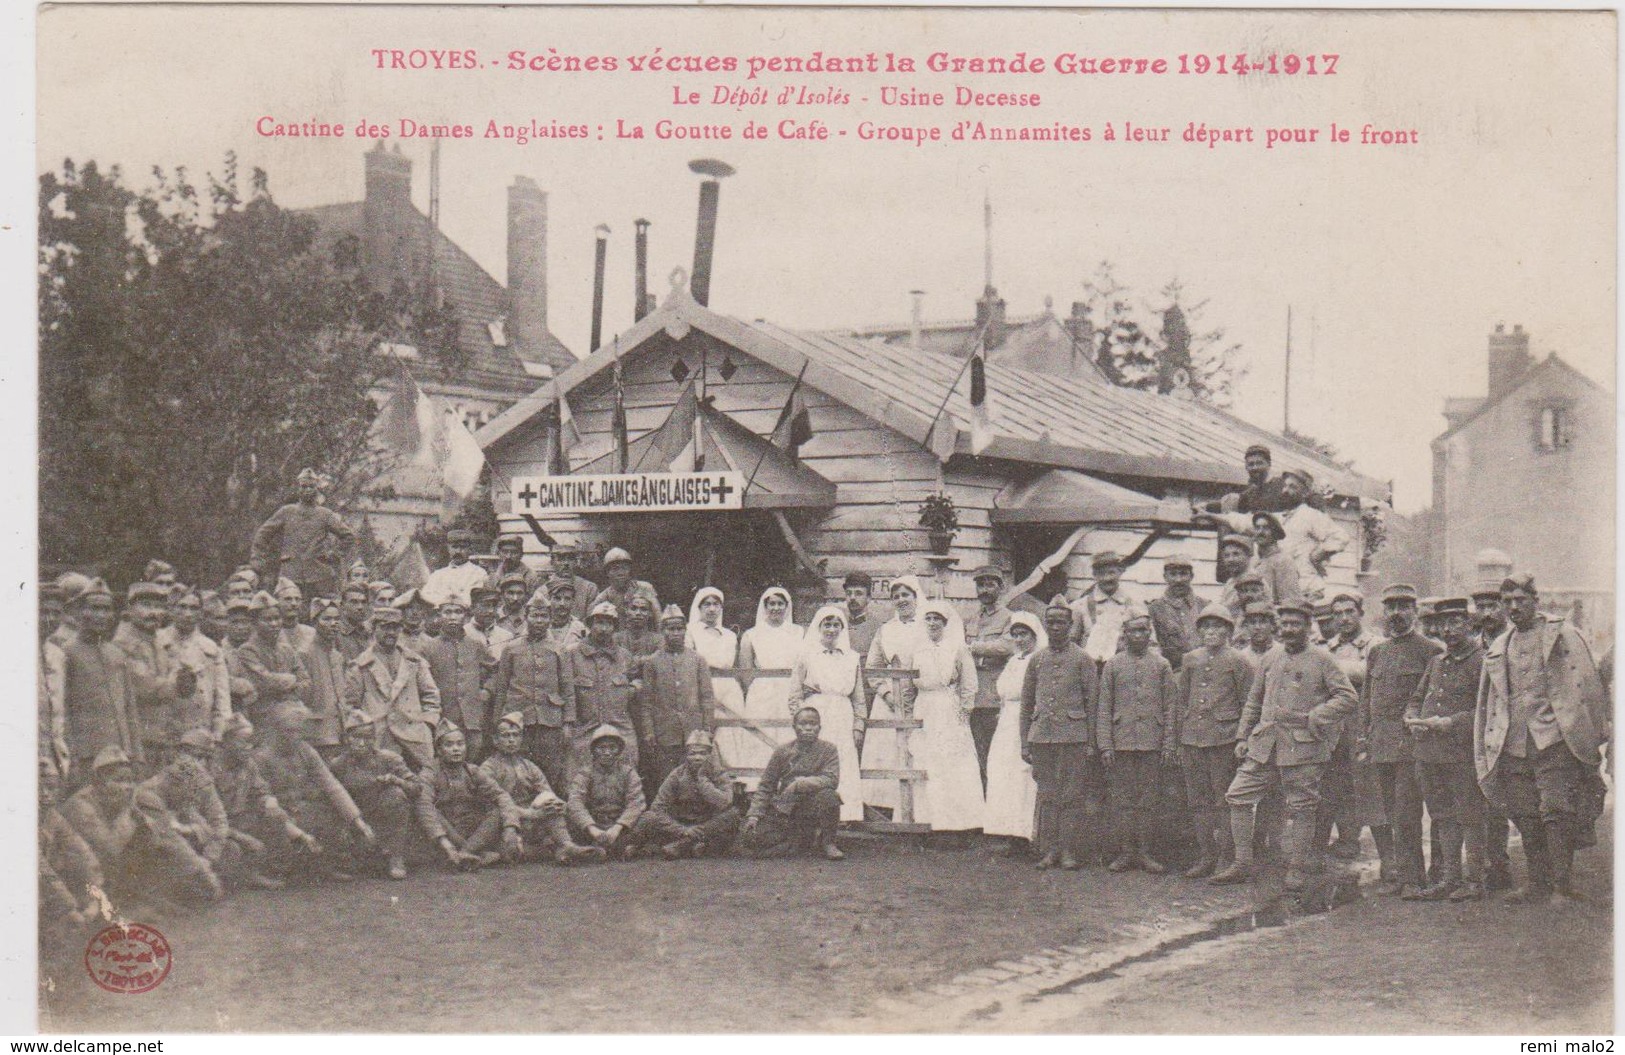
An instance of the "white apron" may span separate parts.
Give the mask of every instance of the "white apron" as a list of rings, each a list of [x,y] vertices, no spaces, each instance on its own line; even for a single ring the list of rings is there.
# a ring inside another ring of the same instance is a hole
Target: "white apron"
[[[975,670],[971,663],[959,664],[960,652],[969,655],[962,641],[922,645],[913,659],[920,672],[914,715],[924,721],[924,728],[910,737],[915,767],[926,770],[927,780],[915,793],[915,820],[929,824],[936,831],[959,831],[983,828],[985,802],[975,745],[967,716],[961,711],[959,683],[968,669],[974,687]]]
[[[990,746],[987,764],[987,791],[984,830],[985,834],[1033,839],[1036,802],[1036,786],[1030,765],[1023,760],[1020,724],[1021,696],[1025,673],[1032,655],[1011,657],[996,683],[1001,709],[995,733]]]
[[[854,714],[851,696],[858,676],[859,660],[855,653],[841,650],[832,654],[819,649],[804,655],[806,697],[802,705],[817,709],[821,719],[821,738],[836,745],[840,761],[839,793],[842,800],[841,821],[861,821],[864,816],[860,759],[853,737]]]

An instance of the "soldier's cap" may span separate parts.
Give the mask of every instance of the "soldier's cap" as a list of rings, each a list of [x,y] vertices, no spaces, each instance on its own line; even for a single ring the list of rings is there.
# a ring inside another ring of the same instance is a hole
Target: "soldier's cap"
[[[573,594],[576,592],[576,585],[572,579],[564,577],[557,577],[548,581],[546,585],[546,592],[550,596],[565,592]]]
[[[1220,548],[1233,546],[1241,549],[1250,555],[1253,551],[1253,540],[1249,536],[1232,532],[1222,535],[1219,541]]]
[[[625,548],[615,547],[605,553],[602,562],[606,566],[612,563],[619,562],[625,562],[630,563],[632,560],[632,556]]]
[[[259,574],[252,565],[240,565],[233,573],[231,577],[235,579],[241,579],[257,586],[260,582],[260,578]]]
[[[105,769],[117,766],[132,767],[132,763],[128,754],[120,747],[113,745],[102,748],[94,757],[91,768],[93,773],[99,773]]]
[[[495,548],[499,550],[507,548],[518,548],[522,553],[524,546],[524,541],[522,536],[515,534],[507,534],[499,537],[495,544]]]
[[[254,732],[254,727],[251,721],[241,712],[234,712],[224,725],[222,732],[222,739],[233,737],[247,738],[252,736]]]
[[[374,597],[385,591],[392,593],[396,592],[393,583],[386,580],[380,579],[371,581],[367,585],[368,589]]]
[[[625,603],[628,610],[635,608],[648,609],[652,614],[656,606],[654,599],[640,590],[634,591]]]
[[[250,600],[250,610],[256,614],[266,611],[272,611],[280,613],[280,608],[275,599],[267,592],[262,590],[254,593]]]
[[[92,583],[91,577],[75,572],[70,571],[62,573],[55,581],[55,585],[66,603],[72,603],[82,591]]]
[[[1256,532],[1266,527],[1278,542],[1286,537],[1286,531],[1279,517],[1273,513],[1265,511],[1258,511],[1251,514],[1251,521]]]
[[[484,584],[472,586],[469,592],[470,603],[477,602],[484,599],[495,599],[500,596],[498,591]]]
[[[176,583],[168,589],[167,599],[170,605],[174,605],[189,597],[197,599],[201,609],[203,601],[195,587],[186,584]]]
[[[499,717],[496,724],[498,729],[504,726],[508,726],[523,731],[524,723],[523,713],[516,711],[506,713]]]
[[[1531,595],[1538,596],[1534,575],[1527,573],[1509,575],[1501,582],[1500,589],[1502,593],[1515,592],[1525,592]]]
[[[1393,583],[1384,588],[1381,595],[1381,600],[1386,603],[1392,600],[1408,600],[1414,603],[1419,600],[1419,592],[1415,586],[1407,583]]]
[[[1313,477],[1308,471],[1300,468],[1290,468],[1282,471],[1280,475],[1284,478],[1290,476],[1295,477],[1301,481],[1305,487],[1311,487],[1313,483]]]
[[[1265,581],[1262,575],[1255,570],[1249,570],[1231,579],[1231,585],[1238,587],[1248,584],[1265,585]]]
[[[612,725],[602,724],[592,731],[589,743],[595,746],[600,740],[612,739],[620,743],[624,746],[626,742],[624,734]]]
[[[372,608],[372,620],[375,627],[379,625],[398,625],[402,623],[402,614],[399,609],[391,606],[379,605]]]
[[[589,622],[595,619],[607,618],[619,623],[619,611],[613,603],[604,600],[593,606],[588,617]]]
[[[370,603],[372,595],[370,589],[365,583],[357,582],[347,582],[340,591],[340,599],[347,600],[352,596],[359,596]]]
[[[226,612],[225,601],[217,591],[209,590],[199,592],[199,598],[202,606],[203,612],[212,616],[220,616]]]
[[[1490,580],[1481,580],[1470,593],[1470,598],[1475,602],[1486,599],[1500,600],[1500,583]]]
[[[1246,604],[1243,611],[1243,619],[1259,616],[1269,617],[1272,621],[1275,615],[1275,610],[1268,602],[1256,601]]]
[[[1164,559],[1163,564],[1164,571],[1171,568],[1182,568],[1189,571],[1194,571],[1194,566],[1192,561],[1188,558],[1182,555],[1173,555]]]
[[[342,614],[339,603],[331,598],[320,597],[312,599],[309,608],[311,620],[315,620],[328,610],[332,610],[336,613]]]
[[[1235,624],[1235,618],[1227,607],[1218,603],[1208,603],[1197,616],[1196,623],[1199,628],[1204,620],[1212,619],[1219,620],[1233,628]]]
[[[1151,622],[1151,615],[1144,606],[1138,602],[1129,602],[1125,607],[1125,614],[1121,625],[1125,629],[1134,624],[1143,623],[1149,626]]]
[[[1247,447],[1244,453],[1244,457],[1256,454],[1261,454],[1267,460],[1271,459],[1272,455],[1270,448],[1261,444],[1254,444]]]
[[[1445,597],[1437,600],[1433,607],[1433,614],[1437,616],[1443,616],[1456,614],[1469,615],[1471,605],[1469,599],[1460,597]]]
[[[345,713],[343,725],[345,732],[361,728],[368,728],[376,725],[376,719],[362,708],[351,708]]]
[[[1418,606],[1418,614],[1421,619],[1426,620],[1430,620],[1436,616],[1435,606],[1440,598],[1431,596],[1420,599]]]
[[[296,478],[298,483],[314,483],[319,484],[323,476],[313,468],[307,467],[301,469]]]
[[[1325,602],[1312,607],[1312,617],[1317,620],[1325,619],[1330,617],[1334,614],[1332,606],[1329,602]]]
[[[145,565],[142,578],[147,581],[154,581],[158,576],[167,574],[172,575],[176,573],[175,567],[170,563],[158,558],[152,558]]]
[[[206,729],[194,728],[183,733],[179,740],[180,746],[199,751],[212,752],[216,746],[216,740]]]
[[[475,535],[473,531],[466,529],[459,528],[450,530],[446,534],[446,539],[448,544],[458,543],[463,544],[472,544],[475,540]]]
[[[150,600],[162,603],[168,603],[168,592],[167,588],[159,584],[148,582],[138,582],[130,585],[127,591],[126,603],[132,603],[138,600]]]
[[[1334,606],[1340,601],[1346,601],[1354,604],[1359,611],[1363,612],[1364,608],[1364,600],[1362,596],[1348,591],[1341,591],[1331,597],[1330,604]]]
[[[971,575],[973,582],[979,582],[986,579],[992,579],[1003,585],[1005,578],[1003,572],[996,567],[990,565],[977,568]]]
[[[1276,604],[1274,613],[1279,616],[1291,613],[1297,613],[1310,620],[1315,619],[1316,611],[1307,603],[1300,600],[1293,599]]]
[[[228,597],[224,604],[224,610],[228,615],[234,612],[254,612],[255,608],[250,598],[239,595]]]
[[[517,584],[521,586],[529,586],[528,576],[522,571],[508,572],[499,578],[498,585],[499,590],[504,590],[511,584]]]
[[[1091,567],[1096,569],[1107,566],[1123,566],[1123,557],[1114,551],[1103,551],[1091,557]]]
[[[686,625],[687,621],[687,615],[678,606],[669,604],[665,608],[661,613],[660,618],[660,624],[663,626],[673,621]]]
[[[280,577],[276,584],[275,595],[278,600],[303,600],[303,595],[298,585],[286,577]]]
[[[443,739],[452,734],[463,735],[463,729],[456,724],[443,718],[437,725],[434,732],[434,739],[437,744]]]
[[[714,740],[711,733],[704,729],[695,729],[689,733],[685,739],[685,748],[692,747],[701,747],[710,748],[714,746]]]
[[[1064,613],[1070,621],[1073,614],[1064,594],[1057,594],[1050,602],[1045,611],[1046,620],[1051,613]]]

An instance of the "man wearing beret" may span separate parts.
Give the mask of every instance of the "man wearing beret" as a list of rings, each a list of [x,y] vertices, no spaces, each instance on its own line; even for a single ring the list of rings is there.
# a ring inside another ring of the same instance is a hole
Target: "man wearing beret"
[[[661,649],[637,661],[639,686],[635,722],[641,743],[642,772],[645,788],[660,788],[668,775],[683,764],[688,736],[697,730],[709,733],[714,729],[716,703],[708,663],[686,644],[687,616],[679,607],[670,604],[660,616]]]
[[[447,566],[431,572],[422,589],[432,597],[439,598],[461,595],[469,595],[476,586],[483,587],[487,586],[487,573],[470,559],[476,540],[475,534],[467,529],[455,528],[448,531],[446,536],[449,559]]]
[[[379,726],[379,743],[397,751],[411,764],[421,768],[434,759],[433,730],[441,718],[441,696],[427,661],[421,655],[398,647],[402,619],[398,610],[381,606],[373,610],[373,643],[347,670],[345,692],[346,711],[359,708],[371,716]]]
[[[517,714],[521,723],[522,753],[541,770],[550,787],[566,788],[569,774],[570,730],[575,704],[568,648],[553,643],[548,636],[548,601],[539,591],[531,599],[526,638],[510,643],[498,660],[491,681],[491,712],[498,715]]]
[[[1156,645],[1176,673],[1179,669],[1185,654],[1197,646],[1196,622],[1201,605],[1192,588],[1194,569],[1190,560],[1179,554],[1164,559],[1163,570],[1165,589],[1163,595],[1147,602],[1146,609],[1152,621]]]
[[[1129,612],[1122,629],[1124,649],[1108,659],[1102,668],[1095,728],[1097,745],[1107,778],[1119,852],[1108,868],[1117,873],[1136,867],[1157,876],[1166,870],[1150,853],[1162,767],[1171,767],[1175,760],[1175,685],[1172,667],[1160,652],[1150,648],[1152,625],[1150,616],[1137,606]]]
[[[271,707],[286,701],[301,702],[311,693],[309,673],[294,651],[282,637],[282,616],[280,607],[268,592],[260,591],[248,603],[253,628],[249,641],[235,649],[235,658],[253,690],[253,701],[246,710],[256,724],[263,724]]]
[[[305,597],[331,596],[337,585],[335,567],[342,566],[347,550],[357,542],[355,533],[336,512],[319,502],[323,479],[313,468],[300,470],[297,480],[297,502],[282,505],[256,531],[253,537],[250,561],[268,583],[284,577],[297,584]],[[336,555],[329,552],[330,539],[337,541],[339,548]]]
[[[423,787],[398,753],[379,747],[375,721],[367,712],[358,709],[347,712],[344,727],[344,750],[335,756],[330,765],[331,772],[349,794],[375,835],[372,846],[384,859],[388,876],[393,880],[404,880],[407,875],[406,856],[418,799]]]
[[[167,763],[181,731],[182,700],[189,700],[197,688],[199,671],[181,664],[167,642],[160,642],[157,634],[167,616],[168,593],[165,587],[150,583],[136,583],[129,587],[124,619],[112,636],[112,643],[119,656],[130,698],[134,705],[134,722],[140,732],[146,764],[155,769]]]
[[[1594,842],[1594,823],[1601,806],[1599,767],[1611,733],[1611,705],[1584,639],[1564,619],[1541,616],[1534,577],[1520,574],[1502,582],[1502,600],[1511,625],[1486,651],[1475,713],[1474,752],[1477,775],[1485,794],[1518,825],[1528,863],[1527,885],[1507,896],[1508,901],[1523,903],[1547,901],[1554,892],[1568,895],[1573,852]]]
[[[978,604],[977,610],[964,621],[966,639],[977,673],[977,695],[969,720],[984,784],[986,780],[987,756],[998,721],[1000,702],[996,688],[997,679],[1015,651],[1007,634],[1013,613],[1000,601],[1005,585],[1003,573],[995,567],[985,566],[972,573]]]
[[[465,626],[467,610],[458,597],[441,602],[438,610],[443,628],[440,637],[429,640],[420,654],[427,662],[430,674],[439,693],[441,717],[463,729],[470,758],[483,758],[487,745],[487,733],[493,713],[489,683],[499,663],[487,648],[469,637]]]
[[[1426,808],[1435,828],[1440,831],[1441,857],[1438,881],[1412,894],[1417,900],[1475,900],[1481,897],[1484,865],[1484,801],[1472,760],[1472,726],[1483,653],[1478,644],[1466,598],[1443,598],[1437,603],[1446,649],[1431,660],[1406,710],[1405,719]]]
[[[593,609],[606,602],[613,605],[623,613],[633,593],[642,593],[649,597],[656,610],[660,609],[659,598],[652,584],[635,578],[633,572],[633,558],[626,549],[615,547],[606,552],[603,559],[603,565],[608,584],[593,597]]]
[[[1276,607],[1282,646],[1267,653],[1254,680],[1238,728],[1237,756],[1243,761],[1225,797],[1230,807],[1235,861],[1209,881],[1220,884],[1245,882],[1252,874],[1256,807],[1275,787],[1282,789],[1291,823],[1285,838],[1288,863],[1286,889],[1299,891],[1305,886],[1324,764],[1329,760],[1337,726],[1358,705],[1355,690],[1327,651],[1308,644],[1312,610],[1302,602],[1287,602]]]
[[[1387,824],[1372,828],[1383,865],[1378,894],[1416,893],[1424,879],[1422,839],[1422,801],[1412,750],[1412,738],[1403,719],[1431,660],[1442,651],[1438,645],[1416,632],[1417,590],[1408,584],[1392,584],[1382,592],[1387,637],[1368,650],[1365,678],[1361,688],[1355,757],[1375,778]]]

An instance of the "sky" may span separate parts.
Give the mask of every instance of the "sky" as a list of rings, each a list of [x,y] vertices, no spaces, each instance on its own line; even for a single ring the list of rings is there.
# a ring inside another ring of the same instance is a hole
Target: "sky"
[[[477,135],[442,145],[442,229],[501,281],[506,279],[505,187],[522,174],[549,192],[550,328],[578,355],[587,351],[595,225],[611,226],[605,333],[632,324],[632,220],[651,220],[651,290],[663,296],[672,267],[691,263],[697,180],[685,163],[718,156],[739,170],[723,184],[712,308],[791,327],[828,328],[907,320],[910,289],[924,289],[927,318],[969,318],[983,283],[983,194],[994,202],[994,282],[1014,316],[1039,312],[1049,297],[1061,316],[1103,259],[1149,309],[1172,278],[1244,352],[1234,410],[1263,427],[1280,427],[1287,308],[1293,312],[1292,425],[1335,445],[1369,476],[1393,481],[1396,509],[1409,513],[1429,502],[1430,440],[1443,430],[1443,398],[1484,393],[1486,338],[1497,323],[1524,325],[1539,356],[1554,352],[1611,390],[1615,388],[1615,28],[1611,14],[987,11],[739,9],[640,10],[72,8],[45,9],[39,21],[39,168],[52,169],[65,157],[119,165],[139,184],[154,165],[216,171],[226,150],[268,171],[278,201],[298,207],[362,198],[364,140],[261,138],[255,121],[463,122]],[[1055,55],[1338,54],[1335,76],[951,75],[922,68],[928,54],[1015,55]],[[913,75],[632,73],[626,56],[906,53],[923,65]],[[978,118],[998,123],[1090,126],[1090,143],[877,143],[858,140],[858,122],[943,126]],[[674,90],[711,96],[717,85],[846,91],[854,105],[747,108],[673,105]],[[881,107],[883,86],[1041,93],[1034,108]],[[1317,128],[1316,143],[1265,149],[1262,143],[1202,147],[1181,141],[1189,121],[1217,127]],[[486,124],[534,120],[607,126],[604,137],[514,143],[480,138]],[[765,140],[665,141],[652,138],[655,120],[740,126],[754,115],[771,134]],[[475,50],[474,70],[378,70],[373,49]],[[544,55],[620,56],[615,73],[547,73],[505,69],[510,51]],[[1171,129],[1167,143],[1102,141],[1106,123]],[[785,118],[848,130],[821,143],[773,136]],[[426,209],[428,142],[393,138],[414,161],[414,197]],[[1360,145],[1364,123],[1420,133],[1415,146]],[[647,139],[616,139],[616,120],[645,127]],[[1354,130],[1351,143],[1327,143],[1332,122]]]

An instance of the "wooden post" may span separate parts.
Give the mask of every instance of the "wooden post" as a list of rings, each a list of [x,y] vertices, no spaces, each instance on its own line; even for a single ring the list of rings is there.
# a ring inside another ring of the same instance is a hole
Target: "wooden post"
[[[895,819],[899,824],[914,824],[914,812],[913,780],[907,777],[899,778],[898,789],[898,813]],[[913,718],[913,693],[906,691],[912,687],[902,675],[894,675],[892,679],[894,698],[899,701],[898,717],[906,723]],[[897,768],[904,771],[913,769],[912,753],[909,746],[910,728],[905,725],[896,730],[898,759]]]

